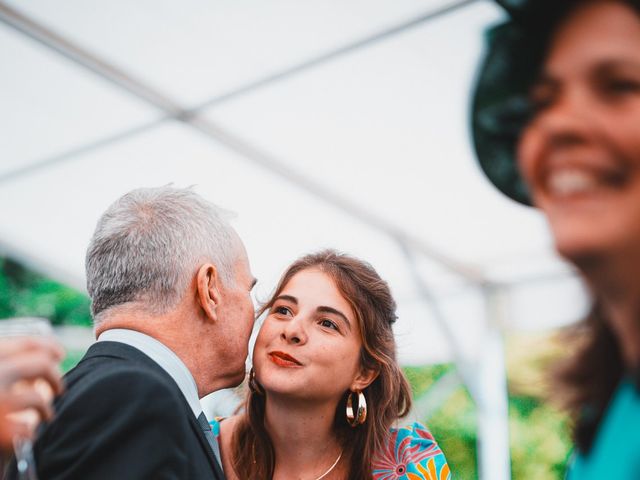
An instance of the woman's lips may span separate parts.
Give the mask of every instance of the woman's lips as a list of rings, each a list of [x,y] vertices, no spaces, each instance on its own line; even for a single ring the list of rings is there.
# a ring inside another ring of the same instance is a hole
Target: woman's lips
[[[302,365],[298,360],[291,356],[283,352],[275,351],[268,354],[270,359],[277,365],[284,367],[301,367]]]

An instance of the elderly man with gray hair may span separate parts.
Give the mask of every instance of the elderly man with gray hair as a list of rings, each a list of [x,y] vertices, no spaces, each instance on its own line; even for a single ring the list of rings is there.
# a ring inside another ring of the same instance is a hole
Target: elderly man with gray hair
[[[242,242],[221,211],[189,189],[163,187],[135,190],[126,194],[109,207],[100,219],[88,249],[86,260],[87,284],[91,299],[97,340],[81,361],[66,377],[66,391],[55,403],[56,417],[42,428],[34,451],[40,479],[224,479],[216,457],[219,451],[198,399],[214,391],[239,384],[244,378],[248,344],[254,321],[254,310],[250,292],[255,283]]]

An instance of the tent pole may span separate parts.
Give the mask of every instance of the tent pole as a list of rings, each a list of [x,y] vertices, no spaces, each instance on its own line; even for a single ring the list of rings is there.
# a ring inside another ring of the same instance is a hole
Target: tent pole
[[[483,340],[482,354],[480,359],[477,379],[478,439],[478,463],[479,479],[484,480],[507,480],[511,479],[508,410],[508,397],[506,367],[502,327],[506,318],[506,301],[505,292],[500,286],[486,286],[484,289],[486,305],[485,311],[487,327]]]
[[[450,349],[454,364],[456,368],[456,372],[460,380],[466,387],[474,401],[476,401],[476,383],[474,380],[474,376],[471,371],[471,365],[466,356],[459,342],[455,332],[447,321],[446,317],[440,309],[437,301],[417,269],[417,260],[413,252],[409,246],[398,239],[398,244],[404,254],[406,262],[414,281],[414,284],[418,290],[421,298],[425,301],[442,333]]]

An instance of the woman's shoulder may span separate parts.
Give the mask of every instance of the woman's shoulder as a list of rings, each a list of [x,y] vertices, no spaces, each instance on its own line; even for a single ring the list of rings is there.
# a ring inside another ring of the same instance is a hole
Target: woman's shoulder
[[[434,437],[426,426],[418,422],[414,422],[413,424],[391,429],[388,443],[383,452],[378,452],[374,460],[373,471],[374,480],[387,479],[392,474],[399,476],[405,475],[410,480],[449,480],[451,476],[450,470],[443,452],[437,443]]]

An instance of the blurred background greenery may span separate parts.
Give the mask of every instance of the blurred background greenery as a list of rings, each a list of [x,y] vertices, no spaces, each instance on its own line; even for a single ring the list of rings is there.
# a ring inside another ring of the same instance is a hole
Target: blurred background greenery
[[[512,476],[514,480],[551,480],[562,479],[571,446],[568,417],[546,401],[549,390],[546,373],[550,363],[558,360],[565,353],[554,332],[547,334],[509,334],[506,339],[509,397]],[[30,271],[12,260],[0,257],[0,319],[19,316],[35,316],[48,318],[54,326],[72,325],[91,327],[89,300],[85,294]],[[477,419],[473,402],[464,386],[459,386],[442,404],[432,410],[422,421],[427,424],[445,452],[456,480],[477,479],[476,450]],[[420,398],[440,379],[452,372],[453,366],[448,364],[404,368],[416,398]],[[83,355],[83,351],[69,351],[63,365],[65,371],[75,365]]]
[[[92,326],[89,308],[89,299],[85,294],[42,276],[25,268],[12,260],[0,257],[0,318],[27,316],[45,317],[49,319],[53,325],[69,325]]]

